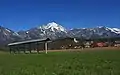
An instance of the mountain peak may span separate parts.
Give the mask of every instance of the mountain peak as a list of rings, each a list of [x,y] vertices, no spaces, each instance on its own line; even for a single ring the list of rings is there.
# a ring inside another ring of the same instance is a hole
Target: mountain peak
[[[106,26],[97,26],[97,28],[106,28]]]
[[[0,25],[0,28],[6,28],[4,27]]]
[[[66,29],[62,26],[58,24],[55,22],[51,22],[45,25],[41,26],[40,27],[40,28],[49,30],[53,32],[57,32],[55,31],[60,32],[62,32],[60,31],[65,32],[66,32]]]
[[[56,27],[61,26],[55,22],[50,22],[52,23],[48,23],[47,26],[50,27]]]

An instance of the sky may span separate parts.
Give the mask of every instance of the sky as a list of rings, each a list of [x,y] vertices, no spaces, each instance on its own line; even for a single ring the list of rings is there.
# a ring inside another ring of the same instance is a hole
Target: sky
[[[0,25],[10,29],[15,30],[13,31],[25,30],[29,29],[33,27],[37,27],[41,25],[46,24],[53,21],[69,29],[70,28],[90,28],[98,26],[119,27],[117,28],[120,28],[120,0],[0,0]]]

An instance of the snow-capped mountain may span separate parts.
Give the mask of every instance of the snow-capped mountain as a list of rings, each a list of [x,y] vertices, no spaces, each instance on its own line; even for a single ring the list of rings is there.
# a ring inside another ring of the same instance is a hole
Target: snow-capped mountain
[[[1,26],[0,27],[0,45],[4,45],[5,44],[13,41],[17,41],[19,39],[20,41],[19,34],[7,28],[5,28]]]
[[[43,38],[48,37],[52,39],[55,39],[69,37],[73,37],[82,38],[80,37],[85,38],[89,38],[87,39],[92,38],[96,38],[100,37],[98,38],[109,37],[120,37],[120,29],[116,28],[111,28],[103,26],[99,26],[94,28],[82,28],[74,29],[74,28],[70,30],[65,30],[67,29],[58,24],[54,22],[50,22],[52,23],[49,23],[45,25],[39,26],[41,27],[36,27],[26,31],[25,31],[21,33],[19,32],[17,33],[26,39],[30,39]]]
[[[49,23],[45,25],[41,25],[37,27],[32,28],[28,30],[24,31],[15,32],[7,28],[1,27],[0,25],[0,44],[5,43],[6,43],[6,44],[11,42],[25,40],[36,39],[40,38],[39,39],[45,38],[48,37],[46,38],[56,39],[69,37],[78,38],[83,38],[87,39],[92,38],[102,38],[107,37],[105,38],[110,37],[120,37],[120,29],[118,28],[112,28],[103,26],[99,26],[94,28],[78,28],[76,29],[74,28],[70,30],[68,30],[61,25],[54,22],[50,22],[52,23]]]
[[[21,31],[17,33],[26,39],[30,39],[43,38],[48,37],[52,39],[60,38],[61,37],[66,37],[67,35],[67,30],[65,28],[58,24],[54,22],[50,22],[52,23],[48,23],[48,24],[33,28],[30,28],[32,29],[25,31]],[[63,36],[63,35],[64,35],[65,36]]]
[[[71,30],[67,33],[72,37],[76,37],[81,38],[79,37],[88,38],[96,38],[100,37],[98,38],[107,37],[120,37],[120,29],[116,28],[111,28],[103,26],[99,26],[95,28],[88,28],[74,29]]]
[[[54,32],[66,32],[66,29],[60,25],[54,22],[50,22],[52,23],[48,23],[47,25],[40,26],[39,28],[43,30],[48,30]]]

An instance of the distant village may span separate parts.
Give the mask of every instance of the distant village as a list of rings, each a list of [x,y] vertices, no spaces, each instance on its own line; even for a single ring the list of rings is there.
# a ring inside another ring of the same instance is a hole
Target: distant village
[[[48,46],[50,46],[48,48],[52,50],[53,49],[74,49],[87,48],[102,47],[120,47],[120,38],[107,38],[93,39],[83,39],[69,38],[64,38],[66,39],[62,39],[56,40],[52,42],[50,42]]]

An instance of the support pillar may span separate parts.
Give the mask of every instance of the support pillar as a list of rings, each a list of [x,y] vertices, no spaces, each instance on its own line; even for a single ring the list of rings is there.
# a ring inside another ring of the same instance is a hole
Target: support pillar
[[[47,42],[45,42],[45,51],[47,55]]]
[[[24,48],[24,52],[26,55],[26,50]]]
[[[12,53],[12,50],[10,45],[9,48],[10,53]]]
[[[39,53],[39,45],[37,41],[37,53]]]
[[[29,43],[29,52],[31,53],[32,48],[31,47],[31,43]]]
[[[17,46],[17,52],[20,53],[19,46]]]
[[[24,45],[23,48],[24,53],[26,54],[26,45]]]
[[[16,46],[15,45],[13,50],[15,55],[16,51]]]

